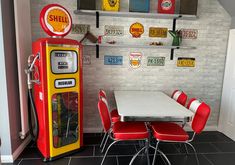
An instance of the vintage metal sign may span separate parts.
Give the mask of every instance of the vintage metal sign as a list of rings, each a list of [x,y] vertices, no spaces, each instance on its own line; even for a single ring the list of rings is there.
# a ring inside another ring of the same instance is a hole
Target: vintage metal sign
[[[177,67],[195,67],[195,58],[185,58],[179,57],[177,61]]]
[[[165,57],[148,57],[147,60],[147,66],[165,66]]]
[[[83,58],[83,64],[86,65],[90,65],[91,63],[91,56],[89,55],[84,55]]]
[[[40,23],[43,29],[48,35],[53,36],[65,36],[70,32],[72,24],[72,20],[71,16],[67,10],[63,7],[57,4],[50,4],[52,5],[48,5],[43,8],[40,14]]]
[[[137,22],[135,23],[130,26],[130,30],[129,30],[133,37],[136,38],[140,38],[141,36],[144,32],[144,26],[140,23]]]
[[[89,30],[90,32],[90,25],[82,24],[74,24],[72,25],[72,29],[71,33],[74,34],[86,34]]]
[[[105,55],[104,58],[104,65],[123,65],[123,56],[113,56]]]
[[[168,30],[168,28],[162,28],[154,27],[150,27],[149,30],[149,37],[156,37],[163,38],[167,38]]]
[[[117,26],[109,25],[105,25],[105,31],[104,32],[105,36],[123,36],[124,34],[124,26]]]
[[[136,53],[131,53],[130,56],[130,66],[135,69],[140,67],[141,66],[142,54],[143,53],[138,53],[134,52]]]
[[[196,29],[181,29],[182,40],[183,39],[197,39],[198,34],[198,30]]]

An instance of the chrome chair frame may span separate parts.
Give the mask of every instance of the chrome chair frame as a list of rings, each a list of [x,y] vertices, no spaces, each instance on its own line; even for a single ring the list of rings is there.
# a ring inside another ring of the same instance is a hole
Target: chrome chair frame
[[[102,149],[103,150],[104,150],[107,142],[110,137],[111,141],[112,139],[113,141],[107,148],[102,160],[101,165],[103,165],[104,162],[109,150],[115,143],[123,141],[134,141],[135,139],[127,140],[116,140],[112,135],[112,129],[111,129],[105,133],[107,133],[107,135],[104,146]],[[149,152],[149,137],[147,138],[141,139],[137,139],[136,140],[140,141],[141,140],[145,140],[145,144],[146,142],[145,146],[140,149],[132,158],[129,164],[129,165],[133,165],[132,164],[138,155],[145,149],[147,158],[147,161],[148,165],[150,165]]]
[[[192,135],[191,139],[190,139],[186,141],[172,141],[162,140],[156,139],[157,141],[156,147],[154,147],[150,145],[150,148],[153,148],[155,150],[154,155],[153,162],[152,160],[152,165],[154,165],[155,164],[157,152],[159,152],[165,159],[169,165],[171,165],[170,161],[169,160],[165,154],[160,150],[158,148],[160,142],[165,142],[178,143],[185,144],[186,152],[188,155],[188,152],[186,144],[188,144],[193,150],[194,151],[197,163],[197,165],[199,165],[199,161],[198,156],[196,150],[192,144],[190,143],[193,141],[196,134],[194,131],[193,137]]]

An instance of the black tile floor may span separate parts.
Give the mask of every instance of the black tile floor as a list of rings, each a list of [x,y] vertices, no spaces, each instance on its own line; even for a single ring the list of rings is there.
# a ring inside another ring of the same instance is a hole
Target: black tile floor
[[[35,145],[31,143],[28,146],[14,163],[6,163],[3,165],[99,165],[102,159],[103,154],[100,151],[99,145],[101,140],[101,134],[84,134],[84,140],[85,146],[83,150],[67,157],[63,158],[47,163],[42,162],[40,155]],[[201,135],[197,135],[193,143],[197,151],[200,165],[235,165],[235,142],[219,132],[203,132]],[[138,148],[140,147],[138,142],[122,142],[112,147],[104,164],[107,165],[128,165],[131,159],[133,154],[137,152]],[[162,143],[159,147],[167,156],[173,165],[197,165],[196,160],[193,151],[189,149],[189,154],[187,155],[184,148],[177,144]],[[141,154],[137,158],[133,164],[136,165],[146,165],[147,163],[145,154]],[[156,164],[161,165],[165,165],[164,161],[158,154]],[[154,151],[150,149],[150,160],[152,160]]]

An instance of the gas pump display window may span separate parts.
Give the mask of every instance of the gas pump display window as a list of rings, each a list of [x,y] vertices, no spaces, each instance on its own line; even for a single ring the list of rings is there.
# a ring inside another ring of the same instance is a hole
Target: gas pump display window
[[[63,74],[76,73],[78,69],[78,56],[76,52],[74,51],[55,50],[51,52],[51,68],[53,73],[56,74]]]
[[[78,101],[79,103],[78,97],[78,93],[76,92],[66,92],[64,93],[58,93],[53,95],[52,98],[52,109],[53,133],[53,145],[56,149],[57,148],[70,144],[74,143],[79,139],[78,134],[79,130],[78,125],[78,106],[79,108]]]

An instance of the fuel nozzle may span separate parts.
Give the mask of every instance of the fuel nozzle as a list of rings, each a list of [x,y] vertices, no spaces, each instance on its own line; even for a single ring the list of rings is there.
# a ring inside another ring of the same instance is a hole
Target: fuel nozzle
[[[37,54],[34,58],[34,55],[30,55],[28,58],[28,67],[29,68],[25,69],[25,73],[27,74],[27,81],[28,89],[32,89],[33,85],[31,84],[36,83],[40,83],[39,79],[33,79],[33,71],[37,72],[39,75],[38,70],[38,69],[35,65],[36,60],[39,58],[39,54]],[[32,59],[34,60],[31,60]]]

